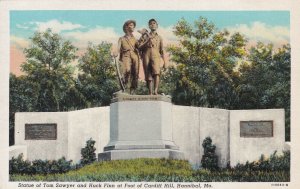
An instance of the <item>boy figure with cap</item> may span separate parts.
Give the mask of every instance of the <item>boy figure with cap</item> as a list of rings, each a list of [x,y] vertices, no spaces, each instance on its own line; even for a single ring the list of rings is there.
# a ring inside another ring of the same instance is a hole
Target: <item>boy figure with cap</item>
[[[124,84],[128,90],[129,87],[130,91],[130,94],[133,94],[138,85],[139,69],[139,57],[137,47],[137,42],[136,38],[132,34],[137,23],[133,20],[129,20],[124,23],[123,28],[125,35],[119,38],[118,45],[118,50],[120,54],[119,59],[122,63],[121,64],[121,68],[124,79]],[[130,87],[128,86],[129,81],[130,83]]]
[[[149,94],[152,95],[153,93],[152,84],[154,80],[154,95],[158,95],[158,90],[160,78],[160,66],[161,58],[163,58],[163,62],[164,62],[163,66],[165,69],[165,60],[163,46],[163,42],[162,37],[158,35],[156,29],[157,31],[158,26],[157,21],[154,19],[150,19],[148,23],[150,31],[150,33],[146,34],[146,32],[142,32],[149,36],[148,37],[142,36],[139,40],[139,48],[142,53],[143,65],[145,75],[145,79],[147,83],[148,91],[149,89]]]

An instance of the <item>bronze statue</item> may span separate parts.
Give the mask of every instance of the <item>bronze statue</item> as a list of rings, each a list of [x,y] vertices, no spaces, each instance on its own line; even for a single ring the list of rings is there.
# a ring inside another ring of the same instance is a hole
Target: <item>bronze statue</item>
[[[133,32],[137,23],[133,20],[129,20],[124,23],[123,28],[125,35],[119,38],[118,44],[118,48],[119,60],[121,63],[121,72],[123,76],[121,80],[120,81],[122,88],[122,90],[129,89],[129,94],[133,94],[138,85],[139,69],[139,60],[138,43],[137,39],[133,36]],[[116,56],[118,55],[113,55]]]
[[[166,64],[163,47],[163,42],[162,37],[158,35],[157,31],[158,25],[157,21],[154,19],[150,19],[148,23],[150,31],[151,32],[149,32],[145,29],[139,31],[142,35],[139,40],[138,45],[142,57],[146,83],[147,83],[147,87],[150,95],[155,94],[153,95],[158,95],[158,90],[160,78],[160,67],[161,59],[162,57],[164,62],[163,66],[165,69],[165,64]],[[153,91],[152,84],[154,80],[154,94]]]

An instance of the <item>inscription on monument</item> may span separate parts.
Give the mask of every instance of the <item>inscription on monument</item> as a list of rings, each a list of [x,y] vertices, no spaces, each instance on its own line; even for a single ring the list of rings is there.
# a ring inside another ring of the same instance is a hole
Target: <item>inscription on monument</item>
[[[127,101],[158,101],[171,102],[171,98],[169,96],[157,95],[130,95],[122,93],[118,93],[120,94],[115,94],[115,96],[112,100],[112,103],[116,102]]]
[[[273,121],[241,121],[240,124],[240,137],[252,138],[274,137],[273,136]]]
[[[57,124],[25,124],[25,140],[56,140],[57,138]]]

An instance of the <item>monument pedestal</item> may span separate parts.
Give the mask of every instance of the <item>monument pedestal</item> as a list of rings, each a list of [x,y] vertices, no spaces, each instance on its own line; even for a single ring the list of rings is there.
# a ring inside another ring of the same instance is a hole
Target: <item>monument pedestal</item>
[[[99,154],[98,157],[99,161],[108,160],[142,158],[160,158],[179,159],[183,159],[184,155],[173,141],[172,114],[172,106],[170,97],[158,95],[153,96],[151,95],[130,95],[120,93],[111,101],[113,102],[110,106],[110,141],[104,148],[104,152]]]

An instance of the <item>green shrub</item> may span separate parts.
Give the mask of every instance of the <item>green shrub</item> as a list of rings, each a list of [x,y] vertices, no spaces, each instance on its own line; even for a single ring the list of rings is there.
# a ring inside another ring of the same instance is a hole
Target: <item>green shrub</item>
[[[86,146],[85,147],[81,149],[81,153],[82,159],[81,157],[80,163],[82,166],[93,163],[95,160],[96,162],[96,152],[95,154],[96,148],[93,146],[95,146],[95,142],[95,141],[91,139],[93,138],[89,139],[86,143]]]
[[[201,163],[203,168],[211,170],[217,170],[219,169],[218,164],[218,158],[216,154],[215,153],[216,146],[214,145],[212,145],[212,141],[210,137],[206,137],[203,142],[202,145],[204,149],[204,155],[202,156]]]
[[[220,169],[216,171],[213,171],[206,169],[193,170],[188,161],[180,160],[158,159],[150,159],[142,158],[144,159],[121,160],[117,160],[101,162],[95,162],[89,165],[83,167],[77,170],[73,170],[62,174],[52,174],[42,175],[38,174],[34,175],[20,175],[14,174],[10,175],[10,181],[51,181],[96,182],[107,182],[111,181],[116,182],[120,182],[124,181],[131,182],[206,182],[285,182],[289,181],[290,176],[288,171],[241,171],[233,169],[230,170],[226,169]]]
[[[72,160],[67,161],[65,158],[66,157],[63,157],[59,159],[55,162],[57,167],[58,173],[64,173],[74,169],[74,167],[70,164],[72,164]],[[54,171],[54,166],[53,169]]]
[[[9,160],[9,173],[12,174],[28,174],[32,173],[32,171],[31,162],[29,161],[24,161],[23,158],[23,154],[20,154],[17,158],[13,157],[11,158],[13,159]]]
[[[41,159],[32,161],[33,173],[34,174],[45,174],[50,173],[50,166],[51,166],[49,161],[47,160],[39,160]]]
[[[275,151],[268,159],[263,156],[265,155],[261,155],[260,159],[258,161],[248,162],[244,163],[246,164],[238,164],[232,169],[239,171],[288,171],[289,173],[290,169],[290,151],[285,151],[284,150],[283,155],[279,156],[277,155],[277,151]]]
[[[68,161],[64,158],[66,157],[63,157],[57,160],[35,160],[32,162],[33,172],[35,174],[41,174],[58,173],[64,173],[68,171],[72,170],[72,165],[71,167],[72,160]]]
[[[35,160],[31,162],[27,160],[23,160],[23,154],[21,154],[16,158],[12,158],[9,162],[9,173],[12,174],[47,174],[54,173],[52,174],[60,173],[64,173],[71,170],[72,168],[71,164],[72,160],[68,161],[63,157],[56,161],[56,160],[51,161],[49,160]]]

